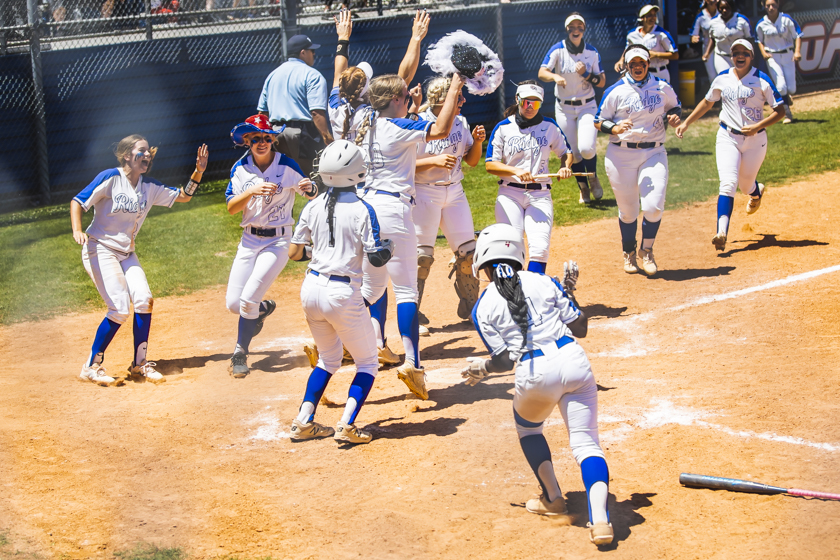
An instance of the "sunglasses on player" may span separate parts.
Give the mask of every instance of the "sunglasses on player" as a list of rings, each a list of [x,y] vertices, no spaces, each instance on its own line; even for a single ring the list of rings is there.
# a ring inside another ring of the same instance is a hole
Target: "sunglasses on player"
[[[541,106],[542,102],[541,100],[521,99],[519,101],[519,106],[525,109],[532,109],[538,110]]]
[[[250,138],[250,145],[254,145],[262,143],[266,143],[271,144],[274,140],[273,136],[268,135],[264,136],[260,135],[261,136],[254,136]]]

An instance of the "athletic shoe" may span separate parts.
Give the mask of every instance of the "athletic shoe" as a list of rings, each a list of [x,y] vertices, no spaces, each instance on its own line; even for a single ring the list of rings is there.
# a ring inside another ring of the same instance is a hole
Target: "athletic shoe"
[[[261,331],[263,327],[265,319],[275,311],[276,307],[276,303],[272,300],[264,300],[262,303],[265,305],[266,309],[265,311],[260,311],[254,331],[253,336],[257,336]]]
[[[247,358],[246,353],[238,352],[233,354],[228,370],[234,378],[245,378],[250,372],[247,362]]]
[[[634,251],[630,253],[623,253],[624,259],[624,271],[629,274],[638,273],[638,268],[636,256],[636,252]]]
[[[602,199],[603,195],[603,189],[597,176],[594,175],[588,178],[592,197],[596,200]]]
[[[417,368],[407,363],[397,369],[397,377],[404,382],[411,392],[421,399],[428,400],[428,392],[425,385],[425,376],[424,367]]]
[[[590,195],[590,189],[588,185],[584,186],[582,183],[578,183],[580,193],[579,204],[587,204],[591,202]]]
[[[526,510],[531,513],[548,516],[555,516],[567,514],[567,510],[564,499],[562,495],[553,501],[548,501],[547,497],[543,494],[538,495],[540,496],[531,499],[526,502]]]
[[[154,369],[155,362],[144,361],[143,363],[138,366],[134,361],[128,369],[132,377],[140,376],[144,378],[148,381],[156,384],[165,382],[166,380],[162,374]]]
[[[372,439],[372,434],[357,428],[354,424],[349,424],[339,421],[336,427],[334,438],[338,443],[349,443],[358,444],[369,443]]]
[[[401,360],[400,360],[399,356],[392,352],[386,343],[383,347],[378,350],[378,358],[380,365],[395,365],[399,364]]]
[[[430,336],[430,332],[428,328],[425,326],[421,324],[419,327],[419,336],[423,337],[427,337]]]
[[[423,312],[418,310],[418,320],[420,325],[426,325],[430,324],[430,320],[427,317]]]
[[[755,213],[760,208],[762,199],[765,191],[765,185],[761,183],[758,183],[758,188],[760,193],[760,197],[750,197],[748,204],[746,208],[746,213],[751,214]]]
[[[784,124],[790,124],[793,122],[791,118],[785,117],[782,122]]]
[[[717,251],[724,251],[727,239],[727,234],[718,232],[712,239],[712,243]]]
[[[307,357],[311,367],[316,368],[319,360],[319,352],[316,345],[313,341],[313,343],[304,345],[303,350]]]
[[[311,439],[315,439],[333,436],[336,432],[332,428],[325,426],[313,421],[306,423],[302,423],[295,419],[292,424],[290,431],[291,432],[290,439],[296,441],[302,441]]]
[[[614,532],[611,523],[607,522],[600,522],[595,524],[587,523],[587,527],[590,531],[590,541],[597,546],[607,545],[612,543],[614,536]]]
[[[100,364],[95,363],[91,366],[83,365],[81,372],[80,377],[83,380],[92,382],[104,387],[114,385],[122,385],[124,382],[124,378],[120,378],[116,379],[107,375],[104,367]]]
[[[646,275],[651,276],[657,273],[657,267],[652,250],[647,251],[643,249],[639,249],[639,256],[642,260],[642,269]]]

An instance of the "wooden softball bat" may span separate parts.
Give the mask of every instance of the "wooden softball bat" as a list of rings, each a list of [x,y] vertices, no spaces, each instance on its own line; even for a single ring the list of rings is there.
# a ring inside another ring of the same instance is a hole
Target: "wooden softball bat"
[[[840,500],[840,494],[836,494],[772,486],[752,481],[686,473],[682,473],[679,478],[681,484],[689,487],[719,489],[731,491],[773,495],[774,494],[784,494],[833,500]]]
[[[534,175],[533,178],[536,180],[552,178],[560,177],[559,173],[553,173],[547,174]],[[573,172],[570,176],[577,176],[588,177],[595,176],[595,173],[589,172]],[[518,181],[520,181],[520,179],[517,175],[513,177]]]

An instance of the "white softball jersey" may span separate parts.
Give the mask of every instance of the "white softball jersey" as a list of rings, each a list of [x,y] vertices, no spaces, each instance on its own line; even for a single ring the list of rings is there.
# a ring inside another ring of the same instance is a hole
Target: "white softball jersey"
[[[617,136],[621,142],[641,143],[653,142],[665,143],[666,133],[664,117],[668,110],[682,106],[674,90],[669,83],[649,74],[643,84],[638,85],[630,76],[625,76],[605,91],[595,121],[609,120],[617,123],[628,118],[632,120],[633,127],[628,131]]]
[[[637,27],[628,33],[626,39],[626,46],[633,44],[640,44],[646,47],[651,51],[663,52],[670,53],[677,52],[677,46],[671,35],[661,26],[657,25],[648,33],[644,33],[641,27]],[[657,72],[667,67],[670,61],[665,59],[653,58],[650,61],[650,67],[651,71]]]
[[[705,46],[708,44],[710,33],[710,24],[713,17],[704,7],[696,17],[692,29],[691,36],[695,36],[700,37],[702,46],[705,50]]]
[[[777,53],[794,48],[796,38],[801,37],[802,33],[798,23],[785,13],[779,13],[775,23],[771,22],[766,14],[758,23],[755,30],[757,42],[763,44],[766,50],[771,53]]]
[[[293,244],[307,245],[312,243],[312,257],[309,268],[321,274],[344,276],[360,281],[363,274],[363,263],[366,254],[381,249],[380,228],[376,213],[370,205],[358,198],[355,192],[340,192],[337,197],[333,220],[334,239],[331,240],[328,223],[327,196],[321,195],[307,203],[301,212],[292,240]]]
[[[229,184],[225,192],[226,202],[257,184],[266,182],[278,185],[276,193],[271,196],[253,196],[243,211],[241,227],[274,228],[294,225],[294,219],[292,214],[295,192],[292,188],[297,185],[304,175],[297,163],[284,154],[275,153],[274,160],[264,172],[253,161],[252,154],[248,151],[232,168]]]
[[[734,67],[721,73],[715,78],[705,98],[711,102],[721,101],[720,122],[729,128],[739,131],[746,126],[755,124],[763,119],[763,107],[765,103],[774,108],[783,103],[782,98],[767,75],[755,68],[740,81],[737,76]]]
[[[334,138],[340,138],[344,129],[344,125],[347,115],[347,110],[348,102],[340,96],[338,87],[334,87],[331,91],[328,102],[328,112],[333,132]],[[346,140],[354,143],[359,126],[363,120],[368,105],[363,104],[354,109],[351,108],[351,116],[352,120],[347,135]]]
[[[576,54],[570,53],[566,46],[566,39],[553,45],[545,57],[541,65],[556,74],[562,75],[566,81],[566,86],[555,85],[555,97],[559,100],[585,100],[595,96],[594,86],[575,70],[576,62],[582,62],[586,67],[587,72],[594,74],[602,74],[600,54],[592,45],[584,43],[583,52]]]
[[[572,151],[564,133],[553,119],[545,117],[541,123],[521,130],[515,120],[515,114],[496,125],[489,138],[485,161],[497,161],[530,172],[534,175],[549,173],[549,158],[551,151],[560,157]],[[499,181],[499,185],[506,186],[510,183],[521,182],[512,176],[502,176]],[[552,179],[547,178],[536,181],[550,187]]]
[[[102,172],[74,198],[85,211],[94,208],[94,217],[86,231],[87,235],[97,241],[102,245],[116,251],[131,253],[135,251],[135,239],[148,213],[153,205],[172,207],[181,190],[169,187],[153,179],[141,176],[138,180],[136,187],[132,185],[121,168],[114,168]]]
[[[461,165],[463,157],[473,145],[473,140],[468,123],[463,115],[457,115],[449,135],[445,138],[427,141],[424,146],[418,144],[417,153],[417,159],[421,160],[430,157],[446,154],[454,155],[457,159],[453,168],[449,169],[437,167],[416,171],[415,180],[415,185],[445,186],[462,181],[464,177]],[[437,116],[428,108],[419,118],[430,123],[437,121]]]
[[[581,312],[566,295],[558,281],[549,276],[527,271],[518,271],[528,309],[528,322],[529,326],[525,346],[522,350],[522,333],[510,313],[507,302],[498,291],[494,283],[490,284],[482,294],[473,310],[472,319],[477,331],[491,355],[495,356],[506,350],[516,355],[526,352],[544,348],[556,348],[556,341],[564,337],[571,337],[571,332],[566,325],[580,317]]]
[[[365,189],[385,191],[401,195],[409,198],[414,196],[415,168],[418,149],[422,148],[426,141],[427,132],[433,123],[422,120],[414,121],[409,119],[377,117],[375,123],[367,132],[360,146],[368,169],[365,182]],[[371,112],[365,111],[366,119]]]
[[[720,14],[714,17],[710,23],[709,31],[710,35],[715,41],[715,54],[729,58],[731,46],[733,42],[739,39],[751,39],[750,22],[746,17],[736,12],[729,20],[725,22]]]

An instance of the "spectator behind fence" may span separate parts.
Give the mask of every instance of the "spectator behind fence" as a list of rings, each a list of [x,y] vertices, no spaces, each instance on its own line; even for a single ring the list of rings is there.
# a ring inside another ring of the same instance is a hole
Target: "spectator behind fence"
[[[143,0],[105,0],[102,5],[101,10],[101,14],[102,18],[116,18],[144,14],[145,8]],[[113,27],[118,28],[129,28],[136,27],[140,24],[138,20],[121,20],[113,23]]]
[[[315,50],[321,46],[314,43],[306,35],[295,35],[287,41],[287,50],[289,59],[267,76],[256,110],[261,114],[268,115],[273,128],[279,131],[285,125],[276,142],[278,150],[292,158],[301,167],[306,177],[311,173],[314,159],[319,151],[323,150],[333,139],[326,111],[328,95],[327,82],[323,75],[312,67],[315,60]]]

